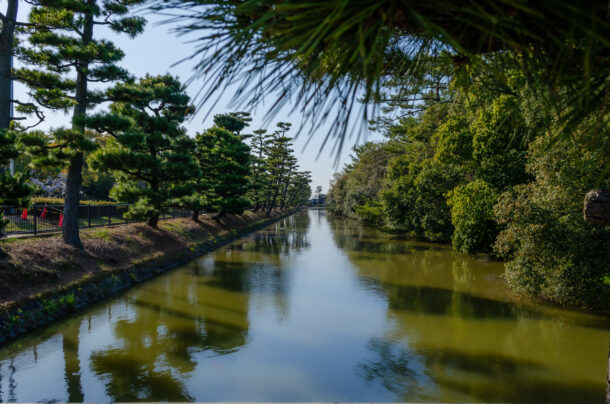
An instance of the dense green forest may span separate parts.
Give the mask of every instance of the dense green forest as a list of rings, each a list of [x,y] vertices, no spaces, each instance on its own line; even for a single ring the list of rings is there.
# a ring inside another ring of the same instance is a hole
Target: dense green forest
[[[393,83],[386,88],[388,104],[386,117],[371,124],[384,134],[386,141],[355,146],[352,159],[334,179],[329,195],[329,209],[336,213],[368,222],[391,231],[430,241],[451,242],[455,249],[468,254],[484,253],[506,261],[506,278],[515,289],[551,299],[563,304],[606,311],[610,297],[610,268],[606,260],[610,255],[610,228],[585,223],[583,216],[583,196],[589,189],[610,187],[610,174],[607,169],[607,160],[610,149],[608,118],[605,112],[590,115],[580,123],[570,137],[559,136],[561,124],[554,111],[546,107],[539,92],[546,89],[529,86],[517,65],[510,69],[511,58],[502,54],[497,62],[505,65],[501,79],[475,66],[436,83],[435,88],[421,93],[421,100],[415,104],[404,102],[401,83]]]

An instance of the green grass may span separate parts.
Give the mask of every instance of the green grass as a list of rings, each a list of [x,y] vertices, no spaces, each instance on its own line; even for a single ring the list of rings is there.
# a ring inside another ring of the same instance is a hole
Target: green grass
[[[110,234],[108,231],[108,229],[101,229],[99,230],[98,230],[90,232],[90,237],[96,239],[100,239],[109,240],[111,239]]]

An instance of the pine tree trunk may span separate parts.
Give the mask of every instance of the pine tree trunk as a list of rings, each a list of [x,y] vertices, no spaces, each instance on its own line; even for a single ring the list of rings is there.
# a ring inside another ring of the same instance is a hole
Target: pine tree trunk
[[[289,207],[294,205],[293,204],[294,200],[297,194],[297,192],[295,189],[294,192],[292,192],[288,205]]]
[[[62,234],[64,242],[78,248],[83,248],[79,233],[79,219],[80,191],[82,180],[82,170],[84,157],[82,152],[78,152],[70,161],[67,176],[64,198],[64,204]]]
[[[75,156],[70,159],[68,170],[64,200],[64,219],[62,233],[64,242],[78,248],[82,248],[82,243],[80,239],[78,218],[79,214],[80,194],[82,182],[82,171],[84,159],[84,152],[78,152]],[[88,77],[89,61],[86,59],[81,59],[78,65],[77,72],[75,96],[76,106],[75,104],[73,119],[85,115],[87,111],[88,99]],[[85,22],[82,35],[82,44],[86,45],[91,42],[93,35],[93,15],[88,13],[85,17]],[[73,129],[84,133],[85,128],[81,124],[73,123]],[[87,0],[88,5],[95,6],[95,0]]]
[[[0,130],[4,130],[9,128],[11,120],[11,95],[12,80],[10,75],[12,64],[15,22],[17,17],[18,5],[18,0],[8,0],[6,16],[6,22],[2,24],[2,29],[0,33]]]
[[[156,229],[157,227],[158,229],[159,214],[157,213],[150,217],[149,218],[147,224],[151,227]]]
[[[198,223],[200,222],[199,217],[199,210],[197,209],[193,209],[192,214],[192,220]]]
[[[275,207],[276,202],[279,191],[279,186],[277,186],[274,192],[274,193],[273,197],[271,201],[268,205],[266,211],[266,215],[268,216],[273,208]]]
[[[282,211],[285,208],[286,204],[286,197],[289,184],[290,180],[291,171],[289,171],[286,177],[287,181],[285,182],[283,191],[281,207]]]
[[[284,166],[282,165],[280,170],[280,174],[278,180],[277,180],[274,192],[271,202],[268,204],[266,212],[266,216],[268,216],[273,208],[276,206],[277,196],[278,196],[281,185],[283,178],[283,174]]]
[[[271,194],[269,193],[267,193],[266,200],[264,204],[262,204],[262,210],[265,212],[270,203],[271,198]]]

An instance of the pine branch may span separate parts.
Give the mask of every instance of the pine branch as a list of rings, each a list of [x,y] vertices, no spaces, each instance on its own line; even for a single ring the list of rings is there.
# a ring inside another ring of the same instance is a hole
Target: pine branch
[[[16,27],[17,26],[24,27],[30,27],[34,28],[35,27],[39,27],[39,25],[38,24],[22,22],[15,22]]]
[[[35,124],[25,127],[19,130],[21,132],[28,130],[37,126],[45,120],[45,116],[42,110],[40,110],[36,104],[32,103],[25,103],[15,99],[12,99],[11,102],[15,104],[19,105],[28,109],[32,112],[37,116],[38,120]],[[26,119],[25,117],[19,118],[14,118],[13,116],[13,120],[19,119],[20,120]]]

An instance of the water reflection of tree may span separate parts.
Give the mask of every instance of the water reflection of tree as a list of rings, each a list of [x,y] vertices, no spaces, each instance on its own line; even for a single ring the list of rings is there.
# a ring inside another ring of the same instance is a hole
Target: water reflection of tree
[[[367,348],[372,357],[370,360],[359,363],[359,372],[368,383],[379,383],[387,390],[393,393],[398,397],[403,398],[410,392],[417,391],[419,400],[422,400],[424,393],[430,384],[430,379],[425,373],[425,369],[420,362],[418,356],[407,349],[401,344],[384,338],[372,337],[368,343]]]
[[[534,335],[531,321],[546,314],[532,306],[515,303],[498,297],[505,297],[488,279],[493,264],[470,259],[441,246],[426,243],[410,242],[379,233],[354,221],[330,218],[329,222],[336,245],[343,250],[357,272],[363,287],[375,293],[387,302],[389,328],[383,335],[371,338],[367,347],[369,356],[358,364],[357,371],[369,383],[374,383],[395,394],[397,401],[450,401],[454,400],[495,402],[500,401],[519,401],[526,397],[534,402],[591,402],[603,399],[603,393],[596,384],[582,381],[558,383],[551,370],[546,368],[545,353],[535,355],[535,360],[528,357],[528,350],[520,351],[515,345]],[[535,337],[547,339],[550,344],[560,346],[564,341],[551,329],[556,323],[543,321],[536,323],[541,335]]]
[[[291,216],[274,223],[270,228],[256,233],[245,243],[241,244],[246,251],[279,256],[295,255],[311,247],[307,235],[310,225],[310,218],[308,214],[304,213]]]
[[[359,222],[354,220],[350,220],[329,215],[328,221],[332,231],[333,239],[337,247],[348,252],[357,253],[360,259],[365,259],[367,254],[377,257],[384,254],[408,254],[421,251],[445,252],[446,248],[432,243],[418,242],[408,242],[408,239],[400,235],[393,235],[381,232],[371,227],[365,226]]]
[[[115,401],[143,400],[148,401],[189,401],[193,399],[186,390],[184,380],[196,368],[198,354],[205,352],[219,355],[234,352],[246,343],[249,328],[247,282],[244,278],[246,273],[240,266],[230,268],[230,275],[226,263],[220,263],[209,275],[193,278],[199,271],[195,265],[192,272],[175,273],[159,280],[136,292],[133,298],[133,308],[129,319],[122,319],[115,323],[113,332],[117,342],[113,347],[95,352],[91,355],[91,368],[105,380],[107,394]]]
[[[596,402],[603,401],[603,392],[597,384],[576,381],[572,383],[559,383],[544,377],[532,377],[549,371],[541,364],[533,361],[492,352],[476,352],[440,346],[433,349],[422,351],[414,351],[402,342],[391,338],[373,337],[370,342],[368,348],[372,358],[359,364],[358,369],[368,383],[379,383],[386,389],[395,394],[397,401],[452,401],[459,397],[461,401],[506,402],[522,401],[526,396],[528,402]]]
[[[105,381],[107,394],[115,401],[143,400],[148,401],[172,400],[177,401],[192,401],[183,382],[196,367],[198,353],[224,355],[234,352],[247,344],[249,324],[248,317],[251,293],[267,293],[272,295],[280,313],[287,311],[285,297],[289,276],[282,266],[282,257],[300,252],[309,247],[306,233],[309,223],[308,215],[296,215],[275,223],[271,229],[257,233],[251,237],[235,242],[206,258],[192,263],[188,271],[177,272],[152,283],[134,293],[132,311],[128,319],[122,319],[115,323],[113,332],[117,342],[110,348],[94,352],[91,357],[91,369]]]
[[[348,258],[358,272],[360,282],[366,289],[375,291],[388,302],[389,308],[395,310],[469,317],[514,317],[524,310],[524,308],[498,300],[498,290],[491,287],[486,278],[492,265],[486,265],[455,252],[444,246],[435,244],[412,241],[378,232],[355,221],[335,218],[330,221],[334,239],[338,247],[344,250]],[[502,270],[501,264],[493,266],[493,270]]]
[[[15,361],[14,357],[11,357],[9,361],[7,366],[9,374],[8,377],[8,384],[7,389],[8,387],[7,395],[5,401],[4,398],[2,388],[2,363],[0,363],[0,402],[17,402],[16,391],[16,386],[17,388],[15,377],[16,372]]]
[[[81,319],[71,319],[61,328],[62,342],[62,348],[64,359],[64,378],[66,385],[68,402],[83,402],[84,396],[81,381],[81,373],[79,355],[80,331]]]
[[[290,275],[288,260],[309,248],[310,244],[307,235],[310,224],[310,217],[306,212],[289,217],[277,222],[265,230],[258,232],[247,238],[235,242],[213,255],[213,262],[209,260],[208,265],[214,265],[213,273],[217,273],[221,276],[231,277],[235,280],[240,279],[242,291],[260,296],[272,298],[273,306],[280,322],[286,318],[289,310],[288,303],[288,296],[290,284]],[[233,278],[235,271],[241,271],[241,276]]]

